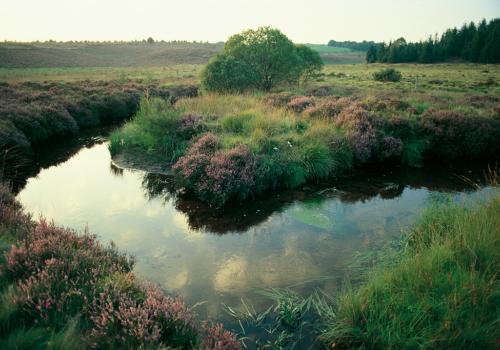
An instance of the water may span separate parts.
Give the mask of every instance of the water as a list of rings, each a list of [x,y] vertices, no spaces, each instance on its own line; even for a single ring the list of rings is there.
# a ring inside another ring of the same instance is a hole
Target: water
[[[455,176],[456,171],[475,179],[477,175],[463,169],[401,170],[386,173],[370,171],[348,180],[306,186],[300,190],[275,193],[217,213],[192,198],[171,195],[169,178],[134,170],[122,170],[113,166],[106,142],[107,131],[103,130],[45,147],[35,156],[36,161],[19,186],[18,198],[27,210],[35,216],[42,215],[58,224],[81,231],[87,228],[105,242],[113,241],[121,249],[137,257],[136,273],[141,278],[152,280],[171,292],[183,296],[189,304],[205,301],[196,311],[203,317],[226,319],[221,304],[238,306],[242,297],[260,309],[268,302],[256,291],[272,287],[290,287],[304,295],[317,287],[333,293],[348,278],[356,281],[356,270],[352,268],[360,256],[377,249],[400,237],[402,230],[411,225],[428,202],[450,197],[460,200],[482,195],[489,189],[473,190]]]

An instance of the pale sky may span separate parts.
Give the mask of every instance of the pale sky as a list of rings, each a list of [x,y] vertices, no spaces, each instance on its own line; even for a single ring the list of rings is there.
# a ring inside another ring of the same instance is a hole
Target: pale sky
[[[294,41],[304,43],[325,43],[329,40],[364,40],[387,41],[402,36],[413,41],[427,38],[429,34],[441,33],[449,27],[460,26],[465,22],[500,17],[500,0],[286,0],[89,0],[0,0],[0,40],[30,41],[35,40],[126,40],[143,39],[151,36],[157,40],[224,41],[232,34],[244,29],[268,26],[280,29]]]

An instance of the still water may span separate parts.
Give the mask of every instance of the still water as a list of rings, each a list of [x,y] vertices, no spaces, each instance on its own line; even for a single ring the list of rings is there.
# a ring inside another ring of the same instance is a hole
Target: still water
[[[304,295],[316,288],[334,292],[346,279],[356,280],[356,270],[352,268],[360,257],[400,237],[402,231],[414,222],[425,206],[432,201],[452,198],[460,202],[484,195],[489,189],[473,190],[456,176],[457,172],[473,178],[477,176],[466,169],[400,170],[385,173],[372,171],[346,180],[307,186],[299,190],[276,193],[221,211],[214,211],[193,199],[171,194],[169,178],[134,170],[123,170],[112,165],[104,129],[61,144],[48,146],[37,154],[35,167],[19,186],[17,198],[34,217],[41,215],[61,225],[81,231],[87,228],[104,242],[113,241],[122,250],[136,257],[136,274],[142,278],[154,281],[172,293],[182,295],[190,305],[202,301],[206,302],[196,310],[201,317],[225,319],[221,304],[239,305],[241,297],[260,308],[267,302],[256,291],[272,287],[289,287]]]

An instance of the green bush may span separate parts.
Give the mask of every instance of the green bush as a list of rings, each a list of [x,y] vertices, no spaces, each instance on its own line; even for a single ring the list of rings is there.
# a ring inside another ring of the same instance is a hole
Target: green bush
[[[257,82],[255,74],[247,63],[236,59],[231,56],[219,54],[212,59],[203,70],[201,79],[204,89],[208,91],[225,92],[241,92],[255,87]]]
[[[402,76],[401,72],[400,72],[393,68],[387,68],[374,73],[373,76],[374,80],[378,81],[387,82],[397,82],[401,80]]]

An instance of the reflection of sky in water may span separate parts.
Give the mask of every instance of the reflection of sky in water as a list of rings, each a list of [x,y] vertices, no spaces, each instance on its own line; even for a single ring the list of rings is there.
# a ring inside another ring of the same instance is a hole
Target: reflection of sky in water
[[[189,229],[187,215],[177,210],[170,202],[164,203],[162,199],[149,199],[141,184],[144,173],[137,171],[124,171],[122,176],[114,175],[110,168],[110,156],[105,143],[83,150],[64,163],[41,171],[38,177],[30,179],[18,197],[28,211],[36,215],[41,214],[59,224],[81,230],[86,226],[105,241],[112,240],[121,248],[138,258],[136,270],[141,277],[153,280],[168,289],[182,295],[191,303],[203,300],[209,301],[205,306],[209,315],[216,316],[221,302],[238,303],[240,297],[249,298],[259,304],[254,289],[270,287],[301,286],[305,288],[317,287],[332,289],[338,286],[356,253],[361,252],[398,236],[402,228],[410,224],[425,205],[431,192],[425,189],[405,189],[401,195],[392,199],[382,199],[379,195],[363,201],[346,203],[335,197],[296,202],[273,214],[259,224],[240,234],[214,235]]]

